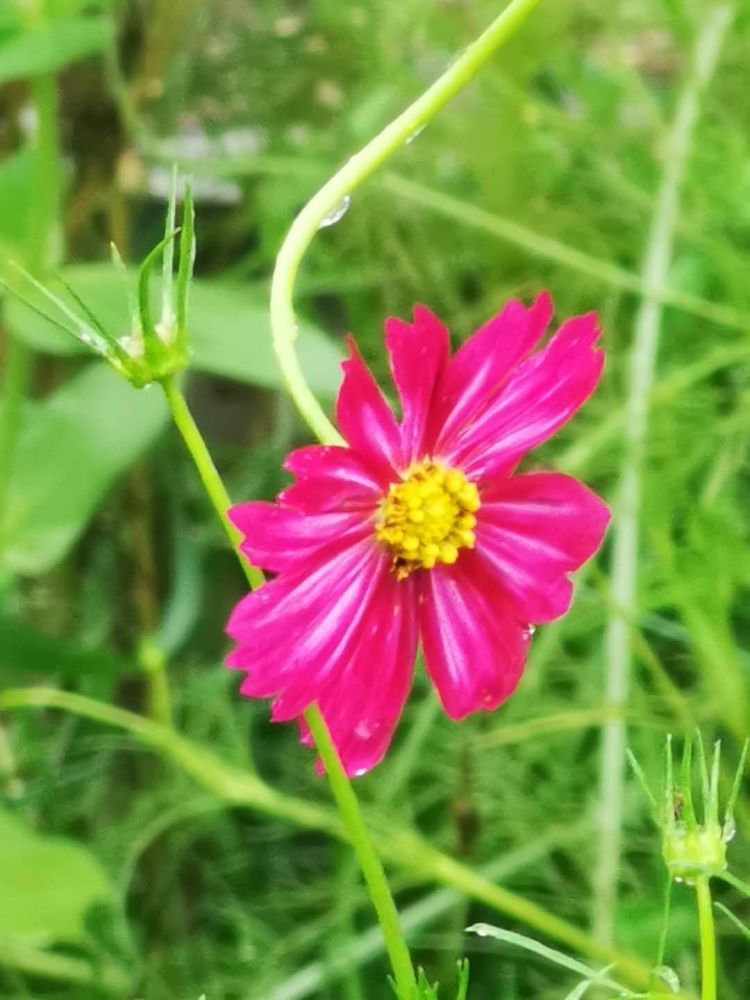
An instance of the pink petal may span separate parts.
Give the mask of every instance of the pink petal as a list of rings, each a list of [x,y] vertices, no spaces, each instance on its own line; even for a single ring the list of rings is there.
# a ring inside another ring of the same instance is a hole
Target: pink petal
[[[603,539],[610,517],[609,509],[598,497],[575,479],[556,473],[533,473],[517,476],[496,485],[491,500],[484,500],[478,513],[476,556],[510,598],[516,614],[523,621],[542,623],[556,619],[568,611],[573,589],[566,575],[576,570],[596,552]]]
[[[430,452],[435,441],[424,439],[434,392],[448,360],[450,347],[448,332],[433,313],[419,305],[414,308],[413,325],[394,318],[386,320],[386,345],[390,358],[392,374],[401,402],[402,414],[401,431],[403,447],[402,457],[406,466]]]
[[[437,451],[448,449],[453,438],[465,425],[479,414],[497,393],[510,372],[534,347],[545,332],[552,315],[552,304],[548,293],[541,293],[529,310],[516,300],[509,301],[500,313],[484,325],[465,342],[448,364],[436,394],[431,423],[438,439]]]
[[[415,593],[411,584],[399,585],[389,570],[390,556],[367,539],[316,566],[312,561],[305,572],[287,573],[242,600],[229,621],[228,631],[238,644],[226,663],[247,673],[240,690],[246,697],[273,698],[273,720],[281,723],[299,717],[314,702],[318,702],[348,774],[359,774],[378,763],[387,749],[410,687],[417,641]]]
[[[386,402],[371,373],[364,363],[353,340],[349,338],[350,357],[342,363],[344,377],[337,401],[336,414],[338,426],[347,442],[373,470],[376,476],[387,475],[402,464],[400,432],[393,414]]]
[[[451,443],[446,459],[461,468],[466,475],[478,479],[500,475],[514,466],[521,456],[547,439],[572,417],[589,397],[599,381],[604,361],[603,352],[593,348],[600,334],[594,313],[567,321],[547,347],[522,363],[510,377],[497,396],[480,416],[457,435]]]
[[[445,712],[455,720],[479,710],[492,711],[513,693],[521,677],[525,663],[528,643],[528,631],[514,616],[504,593],[476,560],[473,552],[466,552],[454,566],[437,568],[423,575],[420,611],[420,633],[427,671],[436,688]]]
[[[279,500],[284,504],[311,513],[336,510],[374,509],[387,486],[389,476],[378,477],[361,457],[351,449],[342,447],[312,445],[294,451],[287,457],[284,467],[296,477],[297,481],[281,493]]]
[[[327,558],[302,563],[296,572],[287,572],[240,600],[230,617],[227,632],[237,645],[227,659],[228,666],[249,671],[241,689],[243,694],[254,697],[277,697],[291,686],[304,685],[308,703],[316,699],[333,653],[339,653],[361,619],[380,580],[388,571],[388,556],[368,538]]]
[[[361,775],[379,763],[387,751],[411,685],[417,644],[416,595],[411,580],[399,584],[392,575],[388,575],[373,598],[367,618],[363,623],[359,645],[330,677],[328,684],[318,699],[318,704],[345,770],[349,776]]]
[[[329,555],[338,548],[349,546],[373,532],[368,514],[361,511],[309,514],[275,504],[252,502],[233,507],[229,512],[230,520],[245,536],[240,548],[252,564],[273,572],[292,571],[313,556],[322,557],[322,549]]]
[[[248,672],[240,690],[248,697],[274,697],[273,720],[281,723],[298,717],[314,702],[318,702],[347,773],[359,775],[380,761],[387,750],[411,683],[417,640],[415,592],[410,582],[400,585],[389,571],[390,557],[367,542],[351,549],[290,583],[284,576],[243,600],[230,621],[229,631],[239,644],[227,663]]]

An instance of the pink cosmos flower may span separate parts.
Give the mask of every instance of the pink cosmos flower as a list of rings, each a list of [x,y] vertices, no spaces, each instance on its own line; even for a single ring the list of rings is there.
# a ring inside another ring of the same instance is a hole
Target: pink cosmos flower
[[[398,422],[351,340],[336,408],[337,423],[349,447],[308,446],[291,453],[284,466],[297,480],[273,504],[252,502],[234,507],[229,516],[245,537],[241,549],[253,563],[278,575],[238,603],[226,629],[236,645],[227,663],[247,673],[240,690],[247,697],[272,699],[273,721],[300,720],[303,742],[312,742],[301,713],[317,701],[348,775],[359,775],[377,764],[385,754],[409,691],[418,644],[445,712],[456,721],[478,710],[493,710],[514,692],[524,669],[533,625],[552,621],[567,612],[573,595],[569,575],[598,549],[610,518],[606,504],[575,479],[549,471],[514,474],[521,458],[567,422],[594,391],[603,367],[603,352],[594,348],[600,333],[594,313],[566,321],[545,347],[532,354],[551,320],[551,299],[542,293],[530,309],[513,300],[451,356],[448,331],[430,311],[417,305],[412,325],[393,318],[386,322],[386,345],[401,406]]]

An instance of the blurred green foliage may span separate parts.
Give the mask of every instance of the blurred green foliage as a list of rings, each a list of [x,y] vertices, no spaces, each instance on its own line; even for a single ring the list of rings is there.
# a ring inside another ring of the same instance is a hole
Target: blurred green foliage
[[[307,437],[283,394],[269,345],[266,291],[275,253],[294,214],[330,172],[425,87],[498,10],[490,0],[433,3],[247,0],[63,0],[14,5],[0,5],[0,255],[24,263],[36,189],[28,148],[30,78],[57,70],[64,193],[57,263],[73,287],[113,328],[128,334],[128,307],[106,261],[110,239],[134,262],[160,238],[170,162],[176,159],[195,176],[198,241],[190,399],[234,498],[271,498],[283,483],[282,456]],[[301,276],[302,358],[314,389],[331,403],[343,333],[351,329],[383,380],[382,318],[424,301],[449,323],[457,343],[511,296],[551,289],[559,318],[594,308],[601,313],[609,359],[604,384],[588,408],[533,462],[570,470],[612,498],[622,455],[627,364],[645,240],[665,158],[664,137],[710,0],[632,0],[619,4],[545,0],[522,34],[355,198],[345,216],[315,239]],[[178,758],[142,751],[134,733],[56,711],[5,714],[0,735],[0,993],[9,997],[247,1000],[388,995],[372,917],[348,852],[328,836],[221,800],[186,774]],[[289,796],[328,801],[293,727],[270,727],[264,705],[241,703],[223,666],[223,623],[244,588],[155,389],[135,392],[22,305],[5,297],[0,336],[32,346],[31,376],[0,519],[0,690],[42,682],[143,713],[147,704],[143,639],[154,637],[167,656],[176,724],[191,742]],[[633,624],[638,666],[628,711],[629,736],[647,772],[658,772],[663,732],[702,726],[707,737],[724,736],[728,770],[736,762],[750,683],[748,444],[750,437],[750,284],[750,105],[747,101],[750,2],[737,0],[734,23],[700,116],[681,201],[653,400],[645,480],[638,619]],[[571,615],[539,632],[520,692],[498,714],[454,725],[440,715],[420,676],[392,752],[380,769],[357,784],[377,828],[416,826],[435,845],[576,925],[589,921],[604,663],[602,634],[610,610],[607,550],[581,578]],[[473,997],[560,999],[571,986],[559,969],[462,934],[471,921],[500,922],[488,907],[429,886],[416,868],[393,871],[415,952],[433,980],[454,984],[457,958],[471,952]],[[660,926],[662,864],[641,796],[629,783],[617,941],[651,962]],[[695,926],[687,890],[676,894],[668,953],[684,984],[696,984]],[[722,1000],[743,1000],[750,991],[750,953],[730,922],[721,922]],[[746,793],[731,854],[736,871],[750,870]],[[747,921],[747,903],[727,891],[719,898]]]

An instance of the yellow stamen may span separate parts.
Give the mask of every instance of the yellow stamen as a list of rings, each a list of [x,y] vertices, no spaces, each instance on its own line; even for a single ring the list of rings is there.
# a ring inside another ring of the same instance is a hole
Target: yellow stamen
[[[376,524],[376,538],[390,548],[393,558],[393,570],[401,581],[417,570],[434,568],[438,563],[455,564],[462,548],[474,548],[475,542],[476,511],[481,507],[477,488],[458,469],[447,469],[427,459],[407,470],[402,481],[391,486],[381,505]]]

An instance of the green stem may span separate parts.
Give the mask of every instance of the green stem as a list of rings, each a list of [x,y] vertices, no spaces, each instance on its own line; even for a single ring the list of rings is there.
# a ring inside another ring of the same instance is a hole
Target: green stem
[[[396,909],[381,864],[369,838],[355,793],[342,767],[324,721],[317,708],[312,707],[304,714],[326,769],[333,795],[361,866],[372,901],[382,927],[387,949],[390,956],[399,995],[403,1000],[410,1000],[416,987],[410,956],[399,927]],[[162,384],[175,423],[183,438],[214,508],[241,562],[252,590],[264,583],[262,573],[247,563],[236,549],[240,536],[226,515],[231,502],[203,438],[174,379],[166,379]]]
[[[362,149],[351,157],[335,175],[329,179],[295,219],[277,257],[271,292],[271,323],[275,348],[288,390],[302,415],[318,438],[324,443],[339,444],[343,441],[310,389],[304,377],[294,347],[297,331],[293,302],[294,285],[302,258],[324,220],[363,182],[439,112],[442,107],[466,85],[488,61],[498,48],[518,30],[541,0],[513,0],[481,36],[468,46],[439,79],[398,117],[390,123]]]
[[[550,261],[606,285],[642,296],[648,292],[667,306],[727,328],[746,330],[750,322],[748,313],[670,287],[647,288],[641,275],[591,255],[511,219],[389,170],[374,181],[383,191],[466,227],[483,233],[516,247],[534,257]],[[293,157],[238,154],[201,157],[168,155],[156,142],[141,138],[140,145],[147,157],[171,165],[175,162],[185,171],[198,176],[244,177],[249,176],[294,176],[305,182],[328,176],[331,168],[323,161],[302,161]]]
[[[371,840],[351,783],[345,773],[325,722],[317,706],[311,706],[304,715],[324,765],[334,799],[360,865],[372,903],[380,923],[395,979],[397,994],[402,1000],[411,1000],[416,990],[416,981],[410,955],[399,922],[397,910],[380,860]]]
[[[678,216],[680,190],[698,115],[700,98],[714,70],[732,12],[727,5],[715,7],[698,32],[691,70],[679,101],[667,144],[670,153],[665,163],[642,270],[645,294],[636,318],[630,371],[626,425],[626,452],[621,475],[614,522],[611,591],[613,609],[607,624],[605,696],[614,713],[621,713],[628,703],[633,653],[630,623],[637,618],[637,578],[642,480],[648,428],[650,396],[654,375],[663,308],[655,292],[666,285],[671,264],[674,233]],[[603,728],[599,779],[600,815],[594,885],[593,926],[596,937],[609,944],[613,938],[621,849],[626,728],[622,717],[607,723]]]
[[[713,911],[709,880],[708,876],[703,875],[697,879],[695,888],[698,909],[701,953],[701,1000],[716,1000],[717,990],[716,947]]]
[[[199,474],[202,483],[234,551],[237,552],[241,565],[251,589],[257,589],[265,582],[262,572],[250,564],[237,550],[242,537],[228,517],[228,511],[232,503],[201,434],[188,407],[185,399],[175,380],[170,377],[161,383],[175,424],[180,433]]]
[[[166,726],[172,726],[172,709],[171,696],[165,654],[152,636],[146,636],[142,639],[138,652],[138,660],[147,680],[147,710],[149,717],[156,722]]]

